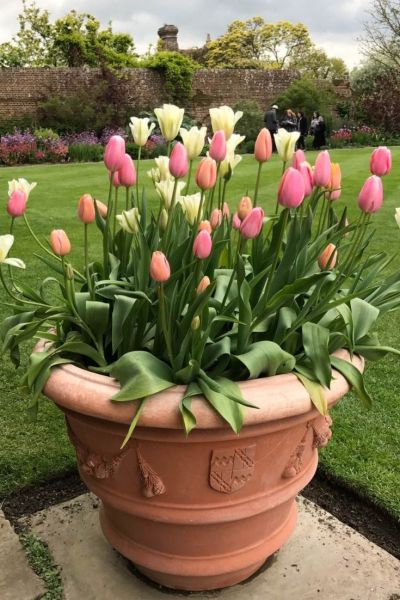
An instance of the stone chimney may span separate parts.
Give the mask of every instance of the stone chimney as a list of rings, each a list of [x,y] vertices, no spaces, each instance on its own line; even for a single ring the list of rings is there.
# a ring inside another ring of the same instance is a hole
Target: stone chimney
[[[158,30],[158,34],[163,43],[164,49],[170,51],[178,51],[179,49],[177,37],[178,29],[175,25],[170,25],[166,24]]]

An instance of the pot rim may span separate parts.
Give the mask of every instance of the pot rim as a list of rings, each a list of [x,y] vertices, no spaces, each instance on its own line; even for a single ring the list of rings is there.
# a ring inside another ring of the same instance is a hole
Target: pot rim
[[[113,402],[109,399],[121,388],[116,380],[108,376],[91,372],[71,364],[66,364],[53,369],[44,389],[44,394],[55,402],[60,408],[103,420],[123,424],[130,424],[136,413],[139,405],[139,401]],[[279,375],[238,382],[244,398],[259,407],[258,409],[245,408],[244,426],[255,425],[301,415],[309,412],[314,408],[307,390],[293,373]],[[154,395],[145,403],[139,422],[139,427],[179,429],[183,428],[179,407],[186,385],[177,385]],[[197,419],[196,429],[213,429],[228,428],[227,424],[210,406],[201,396],[192,397],[191,409]],[[325,390],[329,408],[349,391],[350,387],[345,378],[334,369],[331,390]],[[364,359],[356,355],[351,358],[348,352],[344,349],[336,351],[335,355],[350,362],[362,373],[364,367]],[[42,340],[34,350],[40,350],[46,344]]]

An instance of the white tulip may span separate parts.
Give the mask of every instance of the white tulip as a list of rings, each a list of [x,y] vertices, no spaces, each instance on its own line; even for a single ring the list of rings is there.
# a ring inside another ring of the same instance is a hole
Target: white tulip
[[[131,117],[130,127],[133,139],[136,144],[141,147],[146,144],[151,133],[155,127],[155,123],[151,123],[149,127],[149,118],[143,118]]]
[[[234,152],[229,152],[226,157],[220,164],[220,168],[219,173],[220,177],[224,177],[230,173],[231,175],[235,168],[240,162],[242,159],[241,155],[234,154]]]
[[[180,134],[188,156],[188,160],[192,160],[200,155],[204,147],[205,141],[205,137],[207,132],[207,128],[203,127],[199,128],[194,126],[189,130],[182,128],[180,130]]]
[[[15,190],[21,191],[25,193],[27,200],[31,191],[37,186],[37,182],[29,183],[25,178],[19,178],[18,180],[14,179],[8,182],[8,195],[10,196]]]
[[[170,173],[169,168],[169,158],[166,156],[158,156],[155,160],[157,167],[147,171],[147,175],[152,179],[154,184],[155,183],[173,178]]]
[[[395,215],[395,219],[397,223],[397,224],[400,228],[400,208],[396,208]]]
[[[120,215],[116,215],[116,219],[123,230],[129,232],[127,233],[135,234],[139,231],[139,226],[140,214],[138,208],[135,207],[127,211],[125,209]]]
[[[277,151],[282,161],[287,163],[287,162],[291,161],[295,150],[296,143],[300,136],[300,132],[289,132],[282,128],[280,128],[274,135]]]
[[[164,180],[155,183],[156,190],[164,205],[167,210],[171,207],[173,192],[175,183],[175,179],[170,179]],[[186,185],[186,183],[180,180],[177,184],[175,201],[177,202],[180,200],[181,192]]]
[[[194,224],[198,216],[199,209],[201,200],[201,196],[200,192],[190,195],[180,197],[180,203],[182,207],[183,212],[188,222],[192,225]]]
[[[239,119],[243,116],[243,112],[241,111],[234,112],[229,106],[220,106],[222,107],[209,109],[211,120],[212,128],[214,133],[218,131],[223,130],[225,135],[227,142],[233,133],[234,128]]]
[[[21,260],[17,258],[6,258],[14,242],[14,236],[10,234],[0,235],[0,264],[6,264],[20,268],[25,268],[25,263]]]
[[[154,111],[158,120],[162,135],[167,142],[174,140],[177,136],[183,120],[184,110],[172,104],[164,104],[162,108],[156,108]]]

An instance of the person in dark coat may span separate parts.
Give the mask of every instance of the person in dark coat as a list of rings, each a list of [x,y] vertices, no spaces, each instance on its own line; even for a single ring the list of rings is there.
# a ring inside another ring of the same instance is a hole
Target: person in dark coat
[[[315,113],[316,117],[313,130],[314,130],[313,149],[319,149],[323,146],[326,146],[326,126],[325,122],[323,118],[319,113]]]
[[[285,129],[286,131],[291,132],[297,131],[297,119],[295,114],[291,109],[287,109],[289,110],[286,110],[283,118],[281,122],[281,127]]]
[[[300,149],[305,150],[305,139],[308,134],[308,120],[304,113],[305,112],[300,111],[298,114],[298,129],[300,133],[300,137],[299,138],[297,147]]]
[[[276,152],[276,146],[275,142],[274,135],[278,130],[278,123],[277,114],[278,106],[274,105],[265,113],[264,120],[265,126],[269,131],[271,135],[272,141],[273,151]]]

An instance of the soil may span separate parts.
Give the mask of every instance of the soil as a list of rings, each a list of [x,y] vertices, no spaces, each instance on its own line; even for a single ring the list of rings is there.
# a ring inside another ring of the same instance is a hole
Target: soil
[[[329,512],[342,522],[348,525],[400,560],[400,522],[386,510],[379,506],[374,505],[370,500],[363,498],[343,482],[334,479],[326,473],[319,469],[313,480],[303,491],[302,495]],[[24,488],[4,498],[0,505],[6,516],[18,532],[18,519],[23,516],[27,516],[55,504],[70,500],[87,491],[86,486],[81,482],[77,471],[73,471],[39,485]]]

